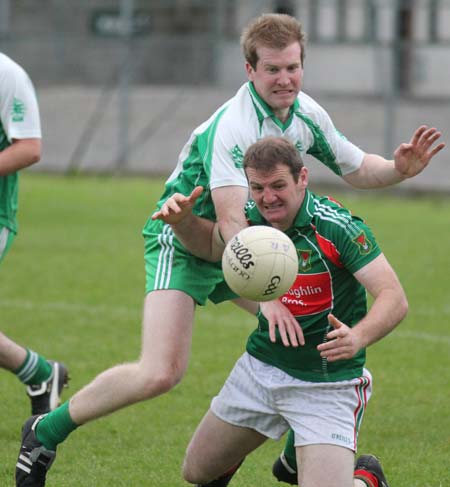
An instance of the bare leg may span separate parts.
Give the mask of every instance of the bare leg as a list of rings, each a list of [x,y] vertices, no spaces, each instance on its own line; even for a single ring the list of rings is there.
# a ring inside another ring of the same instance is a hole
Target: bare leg
[[[27,354],[25,349],[14,342],[2,333],[0,331],[0,367],[4,368],[8,370],[13,371],[19,368],[24,362],[26,358]]]
[[[225,422],[218,418],[209,410],[202,420],[188,446],[183,467],[183,476],[186,481],[192,483],[206,483],[218,477],[242,460],[246,455],[261,445],[267,438],[254,430],[247,428],[235,426]]]
[[[78,425],[110,413],[131,404],[157,396],[168,391],[181,380],[187,367],[190,351],[195,304],[191,297],[181,291],[165,290],[151,292],[146,297],[144,306],[142,352],[138,362],[119,365],[109,369],[97,376],[93,381],[78,392],[71,399],[69,409],[72,420]]]
[[[322,444],[300,447],[296,447],[297,465],[299,466],[298,477],[298,482],[301,487],[353,487],[354,451],[340,446]]]

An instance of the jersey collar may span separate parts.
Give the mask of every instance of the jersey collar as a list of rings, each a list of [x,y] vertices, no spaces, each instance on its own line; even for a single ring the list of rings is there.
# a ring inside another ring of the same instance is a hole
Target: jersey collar
[[[271,107],[260,97],[255,88],[253,83],[249,80],[248,85],[249,92],[259,120],[260,124],[267,118],[271,118],[278,127],[284,131],[291,123],[294,113],[299,110],[299,102],[297,97],[293,104],[290,108],[289,117],[285,123],[282,123],[275,115]]]
[[[304,199],[300,208],[292,225],[285,233],[289,235],[297,228],[306,227],[310,225],[312,220],[315,208],[314,197],[313,193],[306,189]],[[246,215],[248,220],[251,225],[265,225],[270,226],[266,219],[259,212],[253,200],[250,200],[246,206]]]

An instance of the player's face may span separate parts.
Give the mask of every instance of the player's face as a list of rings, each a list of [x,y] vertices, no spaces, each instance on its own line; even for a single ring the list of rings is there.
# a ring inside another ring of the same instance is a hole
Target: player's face
[[[298,42],[295,42],[282,50],[265,47],[257,47],[258,61],[255,69],[252,68],[250,64],[246,64],[247,75],[250,81],[252,81],[258,94],[269,104],[278,118],[284,122],[287,118],[289,114],[289,108],[294,102],[301,88],[303,73],[303,69],[301,63],[301,48]]]
[[[301,170],[298,182],[295,181],[288,167],[283,164],[277,164],[273,171],[267,172],[259,171],[253,168],[247,168],[246,172],[249,183],[251,196],[262,216],[276,228],[280,230],[286,230],[291,226],[296,216],[303,201],[308,180],[308,172],[304,166]]]

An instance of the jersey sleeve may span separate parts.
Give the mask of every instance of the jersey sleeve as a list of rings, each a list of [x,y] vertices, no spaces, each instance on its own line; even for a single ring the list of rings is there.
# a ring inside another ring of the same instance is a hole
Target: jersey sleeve
[[[301,114],[312,133],[314,142],[307,152],[329,167],[338,175],[344,175],[356,171],[361,166],[365,153],[338,131],[327,112],[317,103],[309,97],[306,96],[302,101],[305,106],[305,113]]]
[[[225,128],[219,129],[216,134],[213,148],[210,178],[210,185],[211,189],[226,186],[239,186],[248,187],[248,183],[243,168],[243,144],[233,136],[233,132]]]
[[[41,130],[39,110],[34,88],[30,79],[24,70],[11,62],[3,72],[0,78],[0,115],[2,124],[9,141],[13,139],[41,138]]]
[[[243,168],[244,154],[250,144],[257,140],[254,118],[254,111],[250,102],[246,85],[244,85],[230,102],[217,124],[214,136],[214,142],[212,146],[212,153],[210,179],[210,187],[212,189],[224,186],[230,186],[234,185],[248,187],[248,183]]]
[[[339,231],[338,248],[342,264],[353,274],[369,263],[382,253],[371,230],[363,220],[355,216],[351,216],[346,225]]]

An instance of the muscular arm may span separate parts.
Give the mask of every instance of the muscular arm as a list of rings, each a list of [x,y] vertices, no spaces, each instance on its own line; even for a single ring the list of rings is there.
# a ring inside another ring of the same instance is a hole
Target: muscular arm
[[[248,198],[248,188],[239,186],[218,187],[212,191],[212,197],[216,212],[217,221],[220,233],[225,243],[229,241],[232,237],[242,229],[248,226],[245,216],[244,208]]]
[[[0,176],[4,176],[29,166],[39,161],[41,156],[41,140],[34,138],[32,139],[15,139],[11,145],[0,152]]]
[[[173,231],[182,244],[193,254],[205,260],[215,262],[220,260],[226,242],[240,230],[247,226],[244,209],[248,196],[247,188],[239,186],[228,186],[212,190],[212,197],[215,207],[217,223],[194,215],[192,211],[195,202],[202,192],[202,187],[196,187],[189,197],[176,193],[151,217],[155,219],[161,219],[172,226]]]
[[[223,249],[223,246],[220,247],[218,242],[214,238],[214,233],[215,222],[202,218],[190,213],[182,220],[176,224],[171,224],[173,231],[178,239],[189,252],[198,257],[207,261],[216,262],[220,260]]]
[[[381,188],[396,184],[407,178],[396,170],[394,160],[388,160],[376,154],[365,154],[362,165],[358,170],[343,176],[344,180],[351,185],[356,188],[362,189]]]
[[[432,158],[445,147],[445,143],[440,143],[434,146],[435,142],[441,137],[441,133],[434,128],[429,128],[426,126],[421,126],[414,133],[409,143],[403,143],[394,151],[394,160],[388,160],[381,156],[374,154],[365,154],[362,165],[358,170],[344,176],[344,180],[353,186],[361,189],[376,188],[380,188],[396,184],[406,179],[411,178],[421,173],[429,163]]]
[[[382,254],[373,261],[355,273],[355,277],[367,290],[374,297],[374,301],[366,316],[354,327],[355,333],[358,335],[363,347],[369,346],[382,338],[394,329],[402,320],[406,315],[408,309],[408,305],[406,296],[396,274],[383,254]]]
[[[327,336],[328,342],[317,347],[323,357],[330,361],[352,358],[359,350],[378,341],[394,329],[406,315],[408,308],[407,298],[395,273],[383,254],[382,254],[354,274],[356,278],[375,299],[367,315],[352,328],[341,322],[334,315],[329,315],[329,322],[334,328]]]
[[[220,260],[226,243],[237,233],[242,229],[248,226],[245,216],[244,208],[248,198],[248,188],[239,186],[228,186],[217,188],[212,190],[212,199],[215,207],[217,223],[198,217],[190,213],[189,217],[180,222],[180,225],[171,225],[175,233],[180,240],[191,253],[205,260],[215,262]]]

